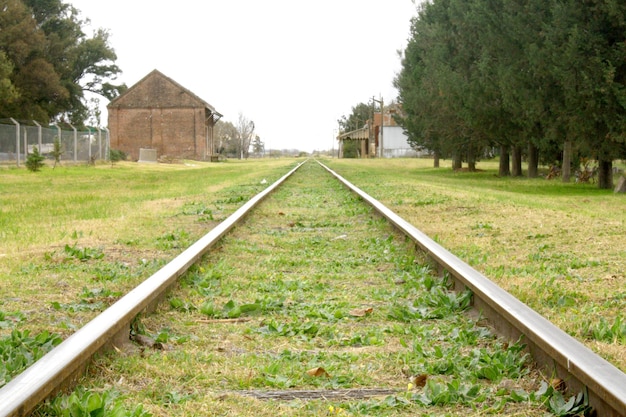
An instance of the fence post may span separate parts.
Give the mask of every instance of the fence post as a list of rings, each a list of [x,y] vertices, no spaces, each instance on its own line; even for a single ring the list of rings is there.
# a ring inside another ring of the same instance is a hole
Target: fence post
[[[89,127],[87,127],[88,133],[88,144],[87,142],[88,148],[88,164],[92,163],[91,162],[91,155],[92,157],[91,150],[91,128]]]
[[[109,129],[105,127],[101,128],[106,131],[105,147],[105,153],[104,160],[107,161],[109,160],[110,148],[110,140]]]
[[[104,159],[102,155],[102,140],[101,131],[100,127],[97,127],[98,135],[98,157],[101,161],[102,160]]]
[[[17,161],[16,163],[17,167],[20,167],[20,125],[15,119],[11,118],[10,119],[16,126],[16,145]]]
[[[38,128],[38,149],[41,154],[42,152],[42,127],[37,121],[33,120],[33,122]]]
[[[68,123],[69,126],[73,129],[74,133],[74,161],[76,164],[77,160],[77,154],[78,150],[77,141],[77,130],[73,125]]]

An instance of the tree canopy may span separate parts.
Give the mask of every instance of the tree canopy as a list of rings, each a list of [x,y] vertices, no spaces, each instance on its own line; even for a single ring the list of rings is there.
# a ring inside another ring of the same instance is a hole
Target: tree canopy
[[[217,141],[217,151],[219,154],[242,159],[249,157],[250,148],[252,145],[253,151],[257,155],[263,153],[264,145],[259,136],[255,134],[255,124],[240,112],[236,125],[229,121],[219,120],[215,127],[214,136]]]
[[[30,119],[45,123],[55,120],[67,121],[81,127],[89,115],[89,102],[85,96],[86,92],[94,93],[110,100],[120,94],[126,87],[112,83],[121,71],[115,63],[116,55],[109,43],[109,33],[101,28],[90,37],[83,32],[83,26],[88,22],[80,20],[78,10],[60,0],[0,0],[0,110],[0,118]]]
[[[412,21],[409,41],[403,53],[402,68],[394,81],[404,113],[399,120],[412,144],[429,149],[437,155],[468,161],[470,165],[480,155],[499,147],[501,158],[500,175],[521,175],[521,157],[528,157],[530,177],[536,175],[538,161],[568,165],[570,160],[563,152],[572,149],[575,157],[597,159],[599,166],[599,186],[606,189],[612,186],[611,168],[613,159],[626,157],[626,3],[619,0],[432,0],[423,4]],[[508,171],[509,153],[513,160],[513,172]]]

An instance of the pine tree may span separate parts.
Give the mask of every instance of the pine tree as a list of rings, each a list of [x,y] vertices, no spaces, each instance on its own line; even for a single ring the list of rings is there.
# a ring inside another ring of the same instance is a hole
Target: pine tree
[[[44,166],[44,162],[45,157],[40,154],[38,148],[34,145],[32,153],[29,154],[26,161],[26,167],[32,172],[36,172],[40,170]]]

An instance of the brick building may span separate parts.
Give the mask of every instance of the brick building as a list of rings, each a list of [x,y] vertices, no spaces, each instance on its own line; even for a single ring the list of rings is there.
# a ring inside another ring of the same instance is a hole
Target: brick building
[[[212,106],[173,80],[157,70],[153,71],[108,104],[108,125],[110,132],[110,149],[125,151],[134,161],[139,158],[140,148],[155,149],[158,157],[164,156],[200,160],[209,160],[214,154],[213,127],[222,115]]]

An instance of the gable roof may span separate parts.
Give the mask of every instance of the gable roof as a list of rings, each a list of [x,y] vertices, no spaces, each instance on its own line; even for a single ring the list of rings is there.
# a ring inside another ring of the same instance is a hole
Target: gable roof
[[[141,108],[142,107],[161,108],[184,107],[204,107],[208,109],[213,113],[218,113],[215,108],[189,90],[156,69],[155,69],[119,96],[112,100],[107,107]]]

